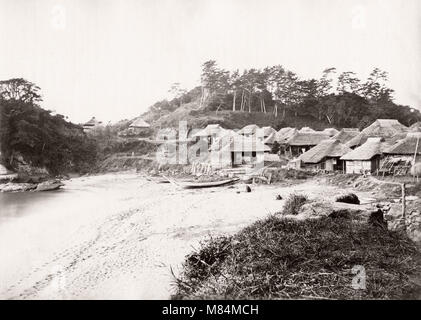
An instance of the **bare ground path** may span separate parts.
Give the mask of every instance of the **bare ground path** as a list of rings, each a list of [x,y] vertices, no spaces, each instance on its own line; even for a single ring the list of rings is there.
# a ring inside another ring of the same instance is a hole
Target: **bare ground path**
[[[209,235],[232,233],[260,218],[276,212],[282,208],[283,202],[275,200],[276,194],[280,194],[285,198],[290,192],[304,192],[310,197],[335,197],[341,190],[333,186],[321,185],[315,180],[309,181],[289,187],[273,185],[252,186],[252,193],[244,193],[244,185],[196,190],[178,190],[171,185],[148,182],[138,176],[127,185],[122,177],[121,184],[115,183],[115,190],[109,190],[109,196],[120,193],[117,188],[122,188],[121,196],[111,199],[104,198],[102,206],[88,206],[84,209],[87,200],[80,200],[81,204],[72,216],[53,217],[42,217],[43,229],[32,233],[32,244],[23,242],[16,245],[0,247],[10,251],[6,254],[0,253],[1,264],[0,269],[0,298],[12,299],[168,299],[172,291],[172,279],[170,267],[177,273],[185,256],[205,238]],[[57,237],[57,242],[46,245],[37,242],[38,234],[59,228],[67,236]],[[29,246],[37,261],[27,261],[17,267],[17,261],[25,262],[24,251],[20,246]],[[83,189],[86,183],[94,184],[88,177],[82,182],[77,186]],[[4,237],[11,234],[14,230],[4,233],[0,231],[0,240],[5,241]],[[362,198],[371,196],[367,193],[358,193]],[[13,224],[2,226],[2,229],[13,228]],[[35,255],[37,249],[41,254]]]

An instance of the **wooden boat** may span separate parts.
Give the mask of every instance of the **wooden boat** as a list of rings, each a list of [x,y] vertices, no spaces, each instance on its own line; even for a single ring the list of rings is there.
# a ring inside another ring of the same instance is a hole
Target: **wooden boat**
[[[165,178],[171,183],[179,187],[185,188],[186,189],[201,188],[205,188],[216,187],[225,185],[230,184],[234,182],[239,180],[239,178],[233,178],[224,180],[209,182],[200,182],[180,181],[176,181],[167,177],[163,177]]]

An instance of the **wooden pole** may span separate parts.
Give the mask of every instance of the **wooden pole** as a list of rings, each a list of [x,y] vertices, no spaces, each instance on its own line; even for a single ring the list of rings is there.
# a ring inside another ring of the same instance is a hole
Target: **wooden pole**
[[[405,183],[402,183],[401,187],[402,189],[402,215],[404,223],[404,229],[406,232],[406,198]]]

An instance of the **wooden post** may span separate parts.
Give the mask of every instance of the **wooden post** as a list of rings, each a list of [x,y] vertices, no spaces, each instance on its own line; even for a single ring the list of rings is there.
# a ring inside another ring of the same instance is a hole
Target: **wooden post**
[[[404,223],[404,229],[406,232],[406,198],[405,183],[403,183],[401,184],[402,192],[402,215]]]

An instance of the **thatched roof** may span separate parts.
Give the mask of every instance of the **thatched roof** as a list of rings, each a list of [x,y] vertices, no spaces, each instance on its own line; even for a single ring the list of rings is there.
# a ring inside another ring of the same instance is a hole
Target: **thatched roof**
[[[264,138],[264,143],[267,144],[273,144],[276,140],[276,132],[271,134],[265,139]]]
[[[329,136],[325,134],[317,132],[312,132],[306,133],[298,132],[294,134],[286,141],[287,146],[288,145],[293,146],[314,146],[318,144],[322,141],[329,138]]]
[[[415,151],[417,147],[417,139],[418,141],[418,145],[417,154],[421,155],[421,133],[408,133],[407,137],[398,141],[394,144],[385,150],[384,151],[385,154],[406,155],[414,155]]]
[[[415,132],[421,132],[421,121],[419,121],[415,123],[410,126],[410,131]]]
[[[267,126],[257,129],[256,134],[258,136],[268,137],[272,134],[275,134],[276,132],[276,130],[269,126]]]
[[[394,119],[378,119],[369,126],[363,130],[361,132],[369,136],[374,136],[385,137],[392,136],[399,133],[403,133],[408,131],[408,128],[400,123],[398,120]]]
[[[328,139],[322,141],[317,145],[301,155],[299,158],[302,162],[307,163],[318,163],[326,158],[338,158],[353,150],[348,147],[340,142],[339,140],[333,139]]]
[[[89,121],[82,125],[85,126],[89,127],[92,126],[92,127],[100,124],[102,123],[102,122],[95,119],[97,118],[93,117],[89,120]]]
[[[344,128],[335,135],[331,138],[339,140],[341,143],[345,143],[357,136],[359,134],[359,130],[356,128]]]
[[[340,132],[337,129],[333,128],[327,128],[323,130],[322,133],[329,135],[331,137],[332,137]]]
[[[399,134],[404,134],[408,132],[408,128],[397,121],[399,120],[391,119],[378,119],[369,126],[363,130],[356,136],[352,139],[347,142],[347,144],[350,148],[361,145],[367,141],[368,137],[377,137],[390,138],[395,136]]]
[[[142,119],[142,118],[139,117],[133,121],[130,125],[130,127],[135,128],[149,128],[150,126],[147,122]]]
[[[249,124],[251,125],[248,125],[239,130],[237,133],[241,135],[248,134],[252,134],[256,133],[256,132],[259,128],[258,126],[254,124]]]
[[[283,128],[277,132],[275,137],[276,141],[282,144],[286,143],[287,140],[292,136],[297,133],[298,133],[298,130],[296,128],[292,128],[288,127],[287,128]]]
[[[316,131],[309,127],[304,127],[300,129],[299,132],[302,133],[309,133],[314,132]]]
[[[232,152],[259,152],[270,151],[270,148],[263,143],[257,139],[253,137],[245,137],[242,136],[238,137],[234,137],[229,144],[222,148],[222,150],[228,150]]]
[[[208,124],[207,127],[194,134],[193,137],[204,137],[211,136],[220,135],[221,131],[225,131],[224,127],[223,129],[219,124]]]
[[[382,153],[382,138],[378,137],[369,137],[365,143],[341,157],[342,160],[369,160],[373,158],[374,156],[379,155]]]

